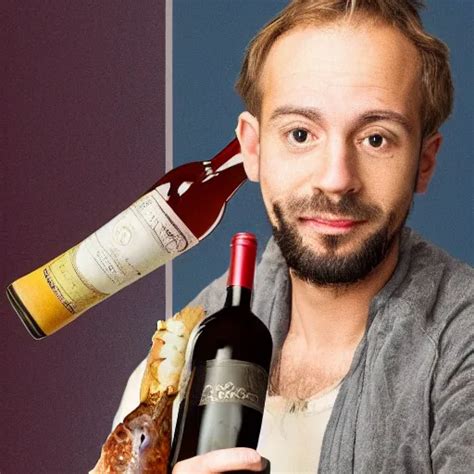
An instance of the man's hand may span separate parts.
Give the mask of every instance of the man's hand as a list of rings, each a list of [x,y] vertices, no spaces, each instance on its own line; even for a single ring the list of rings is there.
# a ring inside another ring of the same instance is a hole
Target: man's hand
[[[268,466],[268,461],[259,455],[255,450],[248,448],[231,448],[213,451],[184,460],[175,465],[172,474],[217,474],[230,471],[239,470],[248,470],[258,472],[263,471]]]

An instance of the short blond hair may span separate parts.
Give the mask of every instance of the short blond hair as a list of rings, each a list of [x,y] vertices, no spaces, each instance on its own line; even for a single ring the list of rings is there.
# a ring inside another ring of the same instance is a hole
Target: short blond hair
[[[366,17],[379,20],[394,27],[404,34],[415,46],[421,58],[421,81],[423,106],[421,112],[423,137],[428,136],[435,132],[450,115],[452,108],[454,92],[449,64],[449,50],[442,41],[429,34],[424,30],[419,12],[423,5],[421,1],[415,0],[293,0],[253,38],[246,51],[240,74],[236,83],[236,90],[242,98],[248,110],[259,117],[261,105],[261,92],[259,88],[259,79],[267,56],[272,46],[280,36],[297,27],[311,25],[320,25],[361,14]]]

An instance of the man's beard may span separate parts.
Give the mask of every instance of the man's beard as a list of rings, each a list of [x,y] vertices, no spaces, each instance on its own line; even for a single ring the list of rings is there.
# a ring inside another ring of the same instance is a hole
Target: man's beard
[[[273,210],[277,220],[278,227],[272,225],[274,237],[288,265],[294,272],[297,277],[312,284],[320,286],[345,286],[362,280],[376,267],[384,260],[396,239],[399,235],[408,215],[408,211],[399,226],[390,232],[396,218],[394,212],[390,213],[386,222],[363,242],[353,252],[343,255],[337,255],[338,248],[353,237],[350,233],[346,235],[320,235],[326,252],[319,255],[308,246],[304,244],[301,236],[285,217],[282,207],[279,203],[274,203]],[[361,221],[373,221],[380,220],[383,216],[382,210],[378,206],[362,203],[354,196],[346,195],[336,204],[323,194],[315,194],[312,198],[293,199],[286,207],[291,214],[305,214],[310,215],[326,213],[343,218],[349,218]]]

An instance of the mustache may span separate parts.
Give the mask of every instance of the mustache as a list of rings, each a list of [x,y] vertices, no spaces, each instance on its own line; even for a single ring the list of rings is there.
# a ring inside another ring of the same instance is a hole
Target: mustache
[[[306,213],[310,214],[327,213],[344,218],[349,218],[357,220],[364,220],[377,219],[383,215],[382,210],[377,205],[362,202],[358,197],[348,194],[342,196],[338,201],[333,201],[326,194],[318,193],[311,196],[299,198],[293,198],[288,201],[287,210],[291,213]],[[281,215],[282,207],[280,202],[275,202],[274,207],[276,207]]]

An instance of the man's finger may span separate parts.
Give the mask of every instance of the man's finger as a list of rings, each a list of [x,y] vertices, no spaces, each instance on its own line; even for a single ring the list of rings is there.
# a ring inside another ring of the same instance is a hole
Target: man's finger
[[[243,469],[258,472],[263,470],[267,466],[267,461],[258,454],[255,450],[248,448],[232,448],[217,450],[182,461],[176,464],[173,470],[173,474],[217,474],[230,471]]]

